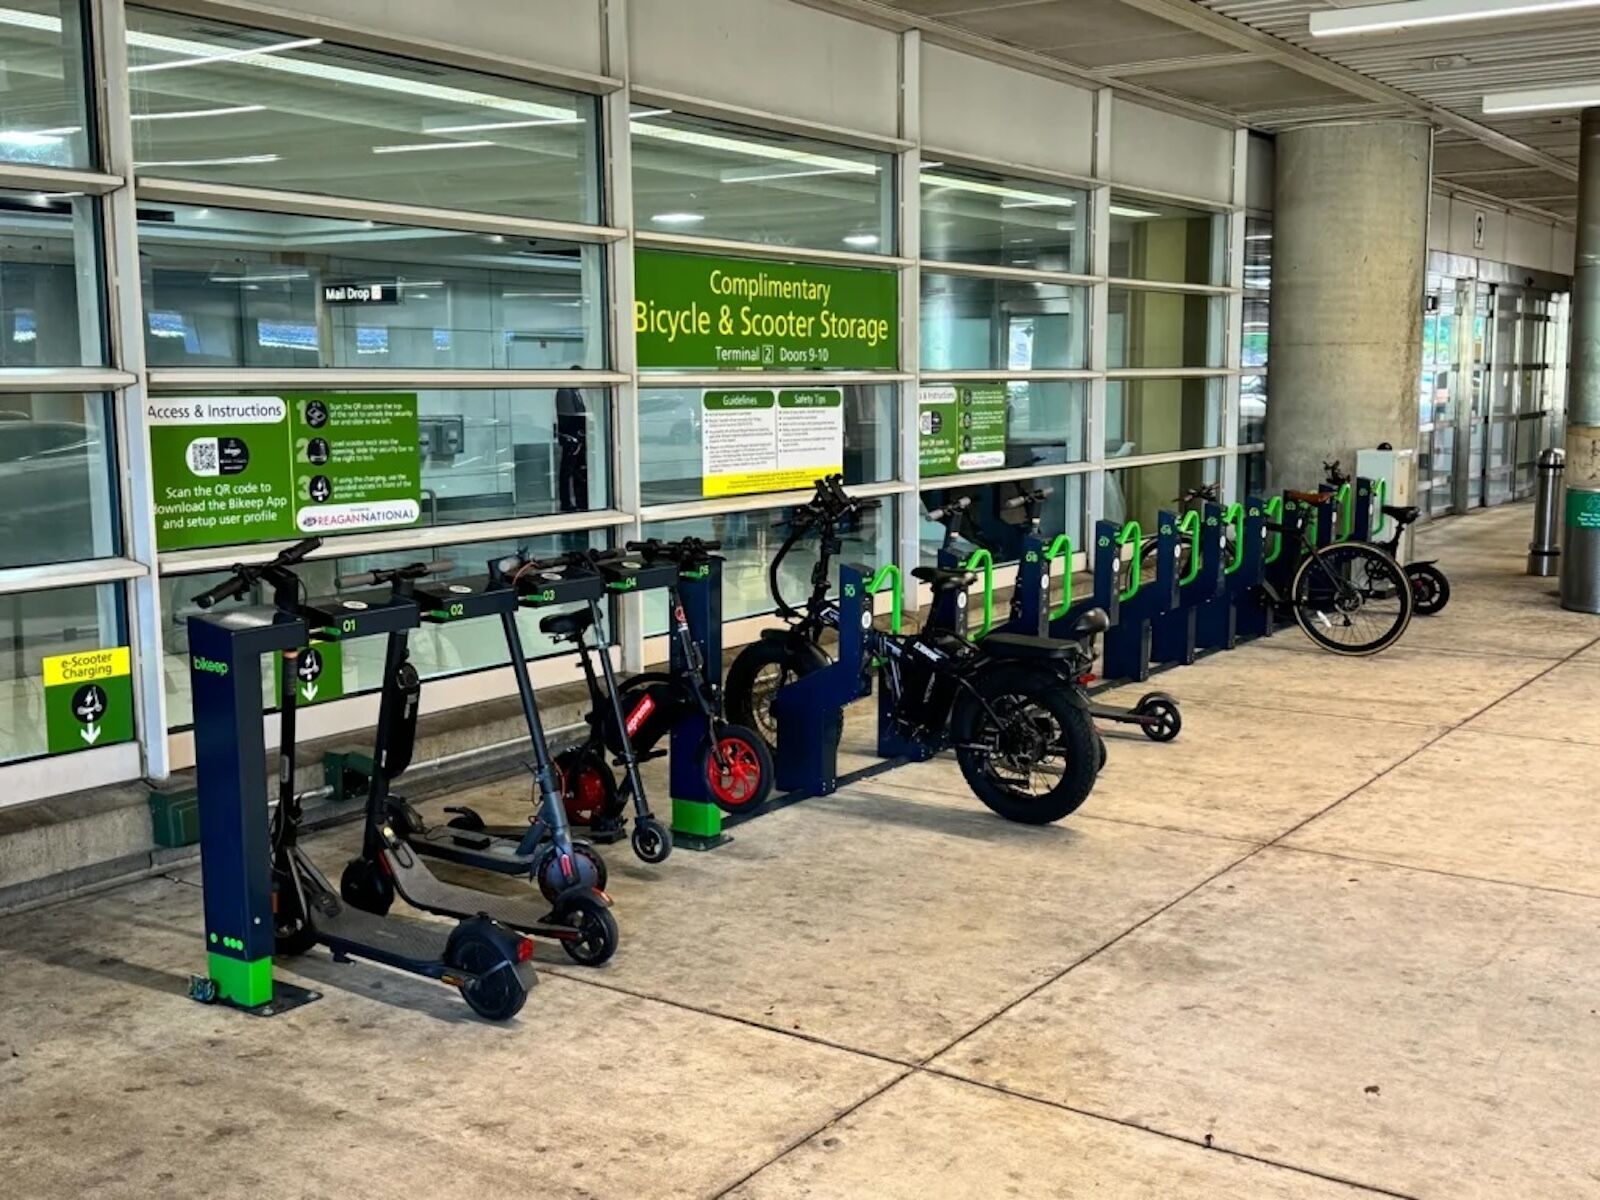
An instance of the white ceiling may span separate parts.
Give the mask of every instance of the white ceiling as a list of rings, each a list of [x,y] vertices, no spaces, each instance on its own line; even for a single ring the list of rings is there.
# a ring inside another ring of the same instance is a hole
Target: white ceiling
[[[1412,32],[1312,39],[1307,28],[1310,13],[1394,0],[811,0],[823,7],[847,9],[963,41],[978,38],[1022,50],[1090,83],[1109,84],[1171,104],[1196,108],[1269,132],[1327,119],[1424,116],[1439,128],[1435,173],[1439,183],[1531,207],[1570,222],[1576,214],[1577,113],[1485,118],[1480,109],[1485,92],[1600,81],[1600,10],[1503,19]]]

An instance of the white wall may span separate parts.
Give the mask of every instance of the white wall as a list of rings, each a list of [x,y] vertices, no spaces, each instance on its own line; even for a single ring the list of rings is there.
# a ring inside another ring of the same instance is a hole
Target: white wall
[[[1569,228],[1517,212],[1511,212],[1470,197],[1436,192],[1432,198],[1429,249],[1570,276],[1574,268],[1574,235]],[[1476,220],[1480,211],[1484,218],[1483,245],[1475,245]]]
[[[1115,183],[1196,197],[1224,203],[1230,201],[1233,131],[1129,102],[1118,95],[1113,101],[1110,178]]]
[[[600,0],[347,0],[270,0],[269,4],[244,3],[239,0],[221,0],[238,11],[243,22],[269,23],[271,10],[311,16],[394,37],[419,39],[592,74],[601,72]]]
[[[937,46],[924,45],[922,61],[922,138],[925,146],[1086,176],[1092,173],[1094,94],[1089,90]]]
[[[782,0],[631,0],[629,8],[631,71],[637,85],[888,136],[898,134],[899,46],[896,34]]]

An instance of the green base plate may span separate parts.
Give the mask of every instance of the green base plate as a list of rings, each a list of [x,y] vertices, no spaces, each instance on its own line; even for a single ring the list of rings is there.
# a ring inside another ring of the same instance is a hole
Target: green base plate
[[[734,840],[732,836],[724,833],[719,833],[713,836],[704,836],[696,834],[674,831],[673,836],[673,847],[696,851],[709,851],[729,843]]]
[[[258,1017],[273,1017],[323,998],[321,992],[276,980],[272,983],[272,998],[267,1002],[252,1006],[244,1005],[230,999],[219,996],[210,1001],[202,1001]],[[201,999],[196,993],[196,988],[205,977],[191,981],[190,997],[194,999]]]

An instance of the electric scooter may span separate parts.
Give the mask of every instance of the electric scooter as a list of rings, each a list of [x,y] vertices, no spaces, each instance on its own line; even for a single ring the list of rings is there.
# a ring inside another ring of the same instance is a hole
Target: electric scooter
[[[473,1011],[488,1020],[507,1021],[520,1011],[535,980],[532,941],[488,917],[476,913],[449,926],[397,917],[379,917],[346,905],[297,842],[303,811],[293,785],[299,662],[303,647],[282,653],[280,693],[279,798],[270,823],[272,896],[277,954],[298,957],[319,943],[328,947],[337,962],[358,958],[456,986]],[[291,568],[323,543],[318,537],[291,546],[266,565],[234,565],[228,579],[194,599],[203,610],[225,600],[245,596],[260,582],[272,587],[274,607],[287,619],[298,618],[301,583]]]
[[[456,918],[485,915],[526,934],[558,941],[570,958],[584,966],[598,966],[609,960],[617,948],[619,933],[606,896],[590,888],[575,884],[558,895],[549,911],[527,901],[454,885],[438,878],[413,851],[399,832],[425,826],[414,808],[389,788],[410,764],[415,742],[422,682],[409,656],[409,626],[389,632],[362,851],[345,866],[339,889],[346,904],[379,916],[387,914],[397,895],[414,908]],[[338,578],[340,589],[389,584],[391,601],[416,606],[415,581],[452,569],[447,561],[360,572]],[[317,620],[322,613],[315,609],[308,616]]]

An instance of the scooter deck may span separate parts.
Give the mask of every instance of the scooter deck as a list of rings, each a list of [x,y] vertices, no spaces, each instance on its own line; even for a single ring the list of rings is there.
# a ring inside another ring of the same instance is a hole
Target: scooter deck
[[[453,928],[398,916],[377,916],[345,905],[335,897],[325,894],[312,900],[310,918],[319,941],[336,953],[370,960],[437,977],[445,972],[445,954]]]
[[[554,921],[554,914],[542,905],[512,897],[500,896],[452,884],[439,879],[413,857],[401,851],[387,850],[385,859],[398,893],[413,907],[437,914],[461,918],[486,916],[521,932],[556,937],[563,931],[571,932],[570,928]]]
[[[540,846],[524,854],[520,837],[504,837],[441,826],[410,834],[406,842],[420,854],[499,874],[529,876],[534,869]]]

